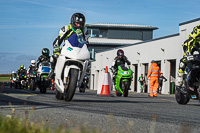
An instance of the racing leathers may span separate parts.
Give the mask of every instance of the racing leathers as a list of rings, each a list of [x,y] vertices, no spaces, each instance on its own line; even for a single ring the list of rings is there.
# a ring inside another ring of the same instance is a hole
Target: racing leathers
[[[53,43],[53,54],[51,60],[52,73],[54,71],[56,62],[58,57],[60,54],[61,48],[60,50],[60,45],[61,45],[63,41],[65,41],[73,34],[82,34],[83,36],[84,41],[86,41],[88,43],[89,34],[86,27],[83,28],[85,29],[80,29],[74,30],[71,24],[67,25],[61,28],[58,36]]]
[[[12,73],[10,79],[11,80],[16,77],[16,73]]]
[[[39,56],[37,61],[36,63],[37,69],[39,65],[41,62],[50,62],[50,56],[40,55],[42,56]]]
[[[22,75],[26,75],[27,72],[26,69],[18,69],[17,72],[17,77],[20,77]]]
[[[176,84],[178,85],[176,86],[182,86],[183,82],[183,75],[188,63],[187,58],[187,57],[192,55],[196,48],[200,47],[200,25],[199,25],[195,27],[194,27],[193,31],[191,33],[188,38],[184,43],[182,46],[183,46],[184,54],[183,58],[181,59],[179,64],[178,79]]]
[[[27,71],[27,75],[29,75],[29,73],[33,70],[37,70],[36,66],[34,66],[30,65]]]
[[[124,66],[126,62],[128,66],[129,64],[130,66],[130,61],[128,60],[126,56],[122,56],[121,58],[117,57],[116,56],[112,65],[112,69],[113,75],[114,85],[115,83],[115,78],[117,74],[118,70],[118,66],[123,65],[124,63]]]

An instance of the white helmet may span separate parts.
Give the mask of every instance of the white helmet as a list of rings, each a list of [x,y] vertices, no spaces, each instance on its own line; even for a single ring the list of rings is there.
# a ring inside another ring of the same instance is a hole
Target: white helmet
[[[16,72],[12,71],[12,75],[13,74]]]
[[[35,60],[31,60],[31,65],[34,66],[35,66],[36,61]]]

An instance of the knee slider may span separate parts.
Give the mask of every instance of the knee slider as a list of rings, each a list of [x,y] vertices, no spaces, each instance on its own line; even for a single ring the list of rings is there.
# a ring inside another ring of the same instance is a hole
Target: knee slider
[[[180,69],[184,69],[186,65],[184,64],[186,63],[180,62],[179,67]]]

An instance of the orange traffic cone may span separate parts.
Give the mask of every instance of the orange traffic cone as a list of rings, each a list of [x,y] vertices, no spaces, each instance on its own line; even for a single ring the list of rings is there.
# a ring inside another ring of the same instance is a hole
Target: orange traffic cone
[[[108,78],[108,67],[106,66],[104,77],[104,81],[102,87],[100,95],[111,95],[110,92]]]

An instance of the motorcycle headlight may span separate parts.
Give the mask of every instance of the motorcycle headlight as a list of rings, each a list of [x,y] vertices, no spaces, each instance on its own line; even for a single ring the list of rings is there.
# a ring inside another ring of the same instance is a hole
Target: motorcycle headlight
[[[120,74],[129,74],[129,72],[123,72]]]

